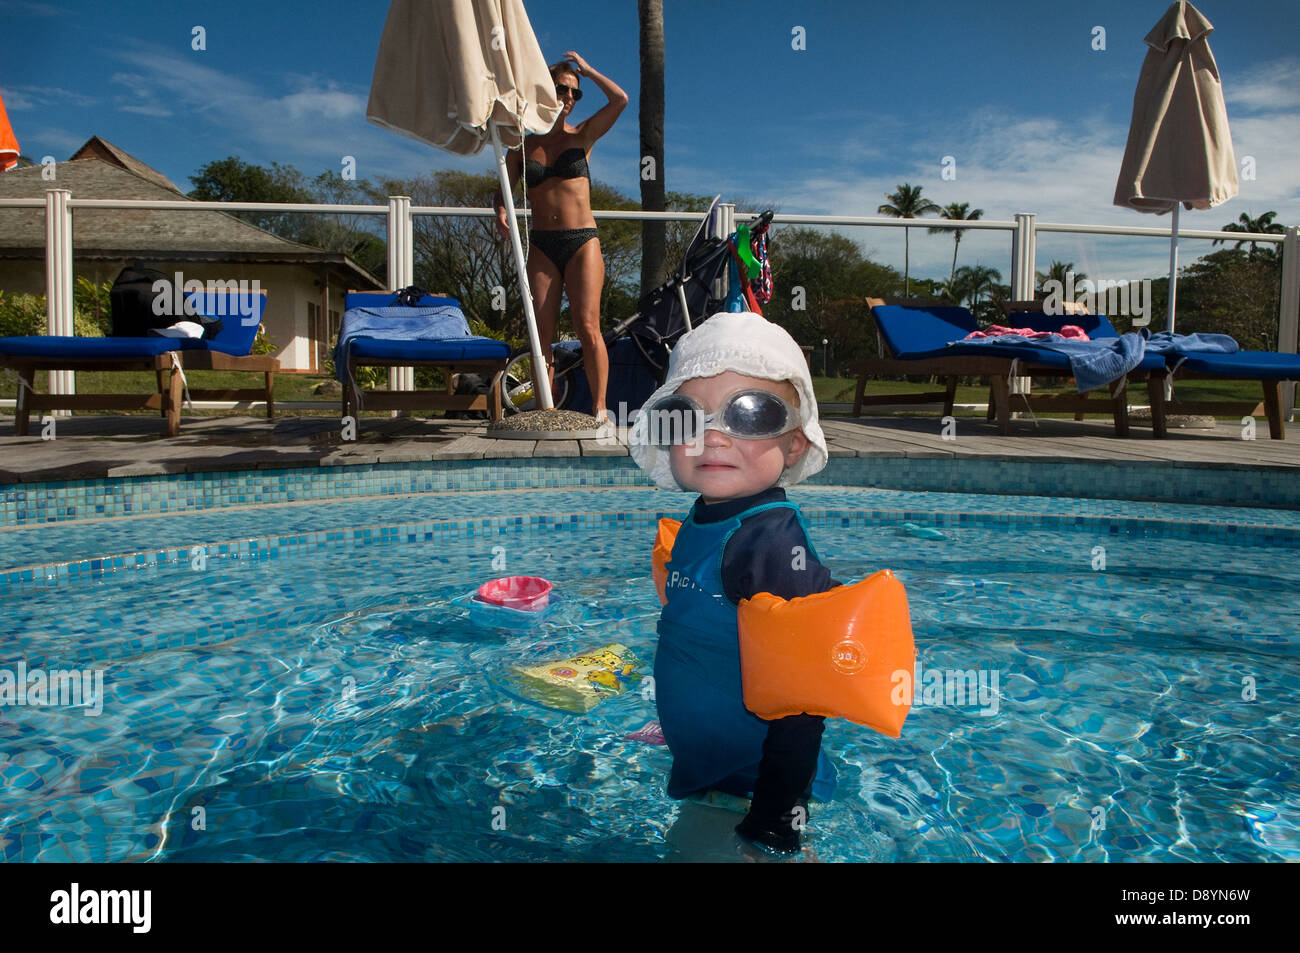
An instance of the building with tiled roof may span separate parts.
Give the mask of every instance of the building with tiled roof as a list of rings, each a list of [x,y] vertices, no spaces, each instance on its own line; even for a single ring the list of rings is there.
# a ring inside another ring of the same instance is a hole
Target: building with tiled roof
[[[267,295],[264,329],[279,350],[283,370],[316,371],[328,353],[347,289],[382,289],[381,281],[340,252],[328,251],[284,239],[221,211],[73,209],[73,254],[75,274],[97,282],[112,281],[125,265],[137,263],[171,275],[180,271],[186,279],[258,282]],[[93,137],[66,161],[49,166],[35,165],[0,173],[0,198],[42,198],[49,188],[67,189],[76,198],[189,201],[179,188],[159,172],[100,137]],[[45,294],[45,230],[43,209],[0,208],[0,291]]]

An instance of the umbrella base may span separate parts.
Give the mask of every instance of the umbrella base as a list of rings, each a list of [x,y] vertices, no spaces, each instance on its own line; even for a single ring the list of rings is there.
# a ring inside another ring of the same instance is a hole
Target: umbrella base
[[[1168,429],[1185,429],[1208,430],[1216,429],[1217,423],[1216,418],[1208,415],[1176,414],[1166,414],[1165,421]],[[1131,424],[1138,426],[1151,426],[1151,412],[1149,408],[1136,408],[1129,411],[1129,420]]]
[[[549,440],[570,439],[596,439],[609,430],[602,431],[600,423],[591,415],[569,410],[552,409],[525,411],[488,424],[486,436],[491,439]]]

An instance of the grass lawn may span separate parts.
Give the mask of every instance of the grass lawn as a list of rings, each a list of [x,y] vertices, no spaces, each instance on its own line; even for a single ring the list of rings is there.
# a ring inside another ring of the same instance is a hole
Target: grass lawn
[[[317,374],[280,373],[275,376],[275,394],[277,402],[317,401],[322,405],[320,411],[294,409],[290,414],[339,414],[340,399],[336,396],[323,397],[313,393],[314,387],[332,378]],[[1204,400],[1227,399],[1258,402],[1263,399],[1259,383],[1246,381],[1192,380],[1176,384],[1176,393],[1183,400]],[[77,373],[78,391],[85,393],[147,393],[155,386],[152,372],[86,372]],[[228,389],[257,387],[261,382],[261,374],[214,371],[191,371],[185,376],[194,389]],[[855,380],[844,378],[814,377],[813,382],[818,402],[853,404]],[[869,395],[938,390],[943,386],[901,381],[869,380],[865,391]],[[958,386],[956,394],[956,403],[975,404],[988,402],[987,386]],[[1074,390],[1068,381],[1051,385],[1034,384],[1034,394],[1065,394]],[[1149,404],[1146,384],[1130,383],[1130,403]],[[0,372],[0,395],[7,396],[16,392],[16,377],[11,373]],[[35,381],[37,390],[44,393],[48,386],[48,375],[38,372]],[[155,411],[136,411],[151,414]]]

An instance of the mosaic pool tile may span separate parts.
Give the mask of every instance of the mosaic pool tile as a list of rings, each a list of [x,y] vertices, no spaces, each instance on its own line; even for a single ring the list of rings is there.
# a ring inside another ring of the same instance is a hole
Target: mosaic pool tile
[[[0,528],[132,516],[215,510],[257,504],[304,502],[453,492],[650,486],[644,475],[627,457],[443,461],[263,470],[240,473],[192,473],[50,483],[0,485]],[[869,457],[835,458],[809,482],[813,485],[866,487],[947,492],[1047,495],[1288,508],[1300,508],[1300,485],[1291,471],[1285,469],[1162,465],[1143,462],[1069,463],[999,460]]]
[[[631,524],[652,528],[660,515],[680,517],[692,500],[687,494],[651,489],[592,488],[584,490],[462,492],[277,505],[0,529],[0,586],[45,585],[76,578],[97,578],[121,572],[229,559],[268,560],[319,549],[451,540],[523,532],[561,532]],[[1078,528],[1111,535],[1251,541],[1288,546],[1300,542],[1300,511],[1127,501],[803,486],[789,491],[813,524],[864,527],[900,525],[908,520],[932,528],[1011,525],[1023,528]]]

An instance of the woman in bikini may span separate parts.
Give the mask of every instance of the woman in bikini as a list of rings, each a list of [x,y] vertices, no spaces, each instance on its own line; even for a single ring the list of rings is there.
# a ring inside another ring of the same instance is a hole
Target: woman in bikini
[[[564,61],[549,68],[563,109],[553,128],[545,134],[527,136],[522,150],[508,153],[507,170],[512,184],[524,175],[533,214],[527,267],[543,353],[548,361],[548,374],[553,381],[552,347],[563,294],[567,292],[574,325],[580,341],[596,417],[604,415],[609,363],[600,328],[600,298],[606,273],[590,201],[590,174],[586,160],[594,143],[608,131],[628,103],[628,95],[611,80],[594,70],[578,53],[569,50]],[[574,127],[566,122],[582,94],[578,77],[586,77],[607,96],[608,102],[592,116]],[[509,236],[509,223],[500,190],[494,197],[498,229],[503,236]]]

